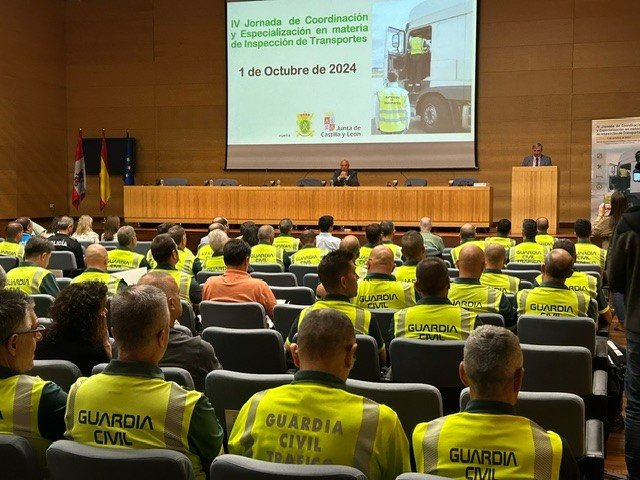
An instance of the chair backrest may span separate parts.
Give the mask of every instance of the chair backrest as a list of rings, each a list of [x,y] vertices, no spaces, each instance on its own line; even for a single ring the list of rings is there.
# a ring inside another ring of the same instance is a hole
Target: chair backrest
[[[196,281],[200,284],[204,284],[209,277],[222,275],[225,272],[219,271],[206,271],[202,270],[204,271],[199,271],[196,275]]]
[[[187,178],[175,177],[164,178],[164,185],[167,186],[187,186],[189,183]]]
[[[7,434],[0,434],[0,463],[2,466],[2,476],[3,480],[38,480],[42,479],[42,475],[38,470],[36,458],[33,448],[27,439],[17,435]]]
[[[520,279],[520,289],[532,289],[533,287],[533,282],[524,279]]]
[[[303,286],[311,288],[314,292],[315,292],[320,282],[319,277],[317,273],[308,273],[304,274],[302,282]]]
[[[249,268],[254,272],[269,272],[276,273],[283,272],[283,266],[278,263],[250,263]]]
[[[452,260],[451,253],[452,247],[445,247],[442,252],[442,256],[443,260],[448,261],[450,266],[452,265]]]
[[[239,184],[238,180],[236,179],[227,179],[223,178],[221,179],[215,179],[212,184],[214,186],[238,186]]]
[[[34,367],[26,373],[29,375],[38,376],[45,380],[54,382],[61,387],[64,391],[68,392],[71,386],[82,374],[78,366],[68,360],[34,360]]]
[[[289,287],[293,287],[298,286],[297,279],[294,273],[286,272],[269,272],[255,271],[251,273],[252,277],[264,280],[269,286]]]
[[[196,334],[196,325],[195,314],[191,303],[185,300],[181,299],[182,308],[182,312],[181,316],[179,320],[180,325],[187,327],[191,332],[192,335]]]
[[[473,184],[478,182],[478,179],[473,177],[458,177],[453,179],[452,186],[473,186]]]
[[[262,373],[266,374],[285,373],[286,367],[283,339],[278,331],[267,329],[239,329],[215,327],[206,327],[202,333],[202,339],[212,345],[220,362],[226,370],[248,373]]]
[[[315,293],[311,288],[303,286],[294,286],[290,287],[282,286],[283,287],[275,286],[269,286],[277,299],[286,300],[288,303],[298,305],[312,305],[315,301],[316,297]]]
[[[178,367],[171,367],[161,366],[160,369],[164,372],[165,380],[174,382],[183,387],[191,390],[195,390],[194,382],[190,373],[185,369]],[[106,363],[100,363],[102,364],[95,365],[92,370],[92,376],[103,372],[108,364]]]
[[[66,440],[60,440],[53,443],[47,451],[46,456],[51,480],[84,480],[88,478],[95,480],[112,480],[116,477],[120,480],[138,480],[142,478],[165,478],[175,480],[191,480],[195,478],[193,467],[190,460],[183,454],[177,451],[161,449],[128,449],[96,447]]]
[[[391,378],[393,382],[411,383],[426,383],[434,386],[440,390],[443,402],[443,410],[445,414],[457,411],[459,402],[459,394],[464,386],[460,380],[458,372],[459,364],[463,358],[464,341],[443,341],[396,338],[390,343],[390,353],[392,368]]]
[[[274,316],[273,321],[275,330],[279,332],[284,340],[286,339],[290,332],[292,326],[299,316],[301,311],[307,307],[303,305],[281,304],[275,306],[274,311]]]
[[[210,301],[201,301],[200,309],[201,320],[203,327],[216,327],[239,328],[253,329],[264,328],[265,310],[261,304],[254,302],[244,302],[234,303],[230,302]]]
[[[411,472],[403,473],[396,477],[396,480],[449,480],[451,477],[443,477],[438,475],[432,474],[419,473]]]
[[[477,314],[478,318],[482,321],[482,324],[494,325],[504,327],[504,319],[502,315],[498,313],[491,313],[486,312]]]
[[[552,317],[544,315],[523,315],[518,318],[517,329],[518,335],[520,342],[526,344],[549,345],[582,346],[590,350],[592,356],[595,355],[596,337],[596,325],[592,318],[586,317]]]
[[[303,179],[298,179],[296,182],[296,186],[304,187],[305,186],[322,186],[326,185],[326,181],[320,180],[322,179],[312,178],[301,178]]]
[[[68,277],[58,277],[55,279],[58,286],[60,290],[61,290],[70,284],[73,279]]]
[[[592,394],[592,358],[591,353],[587,348],[574,346],[534,345],[522,344],[523,364],[525,371],[522,387],[522,391],[550,391],[572,393],[585,397]]]
[[[427,186],[428,183],[426,178],[407,178],[405,181],[405,186]]]
[[[393,324],[393,318],[395,314],[398,310],[390,309],[371,309],[370,311],[374,316],[378,324],[381,333],[387,347],[388,348],[390,344],[390,335],[391,327]]]
[[[331,465],[283,464],[258,460],[238,455],[228,454],[216,457],[210,467],[210,476],[211,480],[218,479],[249,480],[312,479],[351,480],[364,480],[368,478],[359,470],[351,466]]]
[[[234,422],[241,407],[248,401],[251,396],[260,391],[291,383],[293,379],[293,374],[253,374],[224,370],[214,370],[208,374],[205,380],[205,392],[215,410],[216,414],[225,433],[225,447]]]
[[[527,269],[523,270],[515,268],[517,269],[503,269],[501,272],[510,276],[516,277],[529,282],[530,282],[532,286],[536,278],[541,274],[541,270],[537,269]],[[530,264],[520,264],[529,266]],[[514,266],[518,264],[516,264],[509,264]]]
[[[49,317],[49,309],[55,300],[54,296],[47,294],[30,294],[29,296],[33,299],[35,304],[34,309],[37,317]]]
[[[381,378],[381,373],[378,349],[377,344],[374,338],[368,335],[356,334],[356,342],[358,346],[356,352],[356,360],[349,374],[349,378],[373,382],[378,382]]]
[[[454,278],[458,278],[459,276],[459,271],[457,268],[453,267],[449,267],[448,270],[449,278],[453,279]]]
[[[346,388],[349,392],[360,395],[390,407],[397,413],[405,431],[407,438],[411,438],[412,431],[418,423],[430,421],[443,415],[441,396],[439,390],[433,386],[421,383],[404,383],[368,382],[349,378],[346,383]]]
[[[303,279],[306,273],[313,273],[317,274],[318,269],[318,265],[294,264],[289,265],[289,272],[293,273],[297,276],[298,285],[303,285]]]
[[[509,262],[506,266],[506,270],[538,270],[538,275],[541,273],[542,263],[536,263],[514,262]],[[505,272],[503,268],[503,273],[507,273],[513,276],[513,274],[509,272]]]
[[[19,265],[19,261],[18,257],[12,256],[0,256],[0,266],[7,272],[16,267]]]
[[[151,241],[138,241],[134,249],[135,252],[146,256],[151,247]]]
[[[117,248],[120,244],[115,240],[103,240],[98,243],[107,249],[108,250]]]
[[[52,251],[48,266],[48,270],[73,270],[77,269],[77,264],[75,256],[73,252],[67,251]]]
[[[528,418],[547,430],[554,431],[567,440],[574,457],[582,457],[586,454],[585,417],[585,405],[583,399],[579,396],[571,393],[551,392],[527,392],[521,391],[518,395],[518,399],[515,408],[517,414]],[[460,394],[460,410],[463,411],[470,399],[470,394],[468,386]]]
[[[574,270],[586,272],[590,273],[593,272],[597,273],[600,277],[603,274],[601,265],[597,264],[592,264],[574,263],[574,267],[573,265]]]

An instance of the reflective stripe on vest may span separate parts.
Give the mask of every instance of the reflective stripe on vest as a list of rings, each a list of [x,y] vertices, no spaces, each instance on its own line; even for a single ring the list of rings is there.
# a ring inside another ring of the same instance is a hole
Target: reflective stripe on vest
[[[255,440],[251,433],[255,422],[257,409],[260,402],[269,391],[265,390],[264,391],[257,393],[253,398],[250,406],[244,431],[241,436],[240,443],[244,449],[244,456],[252,458],[253,456],[253,450],[252,450]],[[230,435],[229,431],[228,435]]]

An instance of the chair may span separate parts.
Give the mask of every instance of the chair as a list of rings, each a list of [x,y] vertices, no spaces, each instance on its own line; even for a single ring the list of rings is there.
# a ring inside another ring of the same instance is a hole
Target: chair
[[[67,251],[52,251],[48,267],[49,270],[59,270],[68,271],[78,269],[77,264],[75,256],[73,252]]]
[[[432,474],[418,473],[413,472],[409,473],[403,473],[396,477],[396,480],[448,480],[448,477],[444,477],[437,475]]]
[[[440,393],[434,386],[421,383],[404,383],[368,382],[349,378],[346,383],[346,390],[351,393],[357,394],[388,406],[397,413],[409,440],[413,430],[418,423],[429,421],[442,416],[442,401]]]
[[[7,272],[16,267],[19,265],[19,258],[14,256],[0,256],[0,267],[1,267]]]
[[[264,280],[269,286],[290,287],[294,287],[298,286],[297,280],[296,276],[292,273],[288,272],[269,272],[255,271],[251,273],[252,277]]]
[[[579,478],[595,478],[602,479],[604,475],[604,444],[602,422],[595,420],[589,420],[585,422],[585,405],[583,399],[574,394],[554,392],[525,392],[521,391],[518,395],[518,399],[515,408],[517,414],[528,418],[547,430],[553,431],[565,439],[578,463],[581,471],[587,475]],[[464,410],[470,398],[468,386],[461,392],[460,401],[460,411]]]
[[[514,269],[504,269],[500,271],[505,274],[516,277],[529,282],[533,285],[536,279],[541,273],[541,269],[520,269],[516,268]],[[518,265],[513,263],[509,265]],[[523,265],[531,265],[529,264],[520,264]]]
[[[294,273],[297,278],[298,285],[303,285],[303,279],[306,273],[313,273],[317,274],[318,269],[318,265],[296,264],[291,264],[289,267],[289,272]]]
[[[201,321],[204,328],[209,327],[216,327],[239,328],[253,329],[264,328],[265,324],[265,312],[264,308],[261,304],[254,302],[241,302],[237,303],[216,301],[203,301],[200,305],[200,309]]]
[[[293,379],[293,374],[253,374],[224,370],[214,370],[207,375],[205,381],[205,392],[215,410],[217,416],[225,434],[224,446],[226,451],[228,435],[231,431],[238,412],[251,396],[260,391],[291,383]]]
[[[246,373],[272,374],[285,372],[287,367],[282,336],[278,331],[261,328],[257,329],[242,329],[211,327],[206,327],[202,333],[202,339],[208,342],[212,345],[221,364],[228,370]]]
[[[308,186],[319,187],[324,186],[326,185],[326,181],[314,178],[301,178],[303,179],[298,179],[296,182],[296,186],[303,187]]]
[[[134,252],[141,254],[145,256],[146,256],[151,246],[152,241],[138,241],[135,247],[134,248]]]
[[[469,177],[458,177],[453,179],[452,186],[472,186],[475,184],[473,183],[478,183],[478,179],[477,178]]]
[[[422,178],[407,178],[405,181],[404,185],[407,186],[427,186],[428,182],[426,179]]]
[[[196,280],[200,285],[204,284],[209,277],[222,275],[225,272],[217,271],[206,271],[202,270],[204,271],[199,271],[196,275]]]
[[[35,454],[33,448],[27,439],[18,435],[8,434],[0,434],[0,463],[2,466],[2,476],[3,480],[38,480],[42,479],[42,474],[38,468]]]
[[[174,382],[183,387],[190,390],[195,390],[193,379],[190,373],[185,369],[178,367],[170,367],[163,366],[158,367],[164,372],[165,380]],[[103,372],[108,364],[106,363],[100,363],[102,364],[95,365],[92,370],[92,376]]]
[[[542,262],[536,263],[512,262],[508,262],[506,266],[506,270],[535,270],[538,272],[538,276],[541,272]],[[506,273],[504,268],[502,273]],[[514,275],[510,272],[509,273],[510,275]]]
[[[459,276],[459,270],[456,268],[449,267],[448,270],[450,280],[451,279],[458,278]]]
[[[51,306],[55,299],[52,295],[46,294],[30,294],[29,296],[33,299],[35,304],[34,309],[37,317],[49,317],[49,310]]]
[[[279,273],[283,272],[283,266],[278,263],[249,263],[250,271],[255,272],[264,272]]]
[[[526,344],[547,345],[581,346],[588,349],[592,356],[596,356],[596,325],[592,318],[586,317],[552,317],[544,315],[530,315],[526,314],[518,317],[517,329],[520,342]],[[602,342],[601,350],[606,360],[606,342]]]
[[[356,342],[358,346],[356,352],[356,360],[349,374],[349,378],[371,382],[379,382],[381,378],[381,373],[379,356],[377,343],[374,338],[368,335],[356,334]]]
[[[520,289],[531,289],[533,288],[533,284],[532,282],[528,280],[520,279]]]
[[[106,250],[118,248],[119,244],[116,240],[104,240],[99,242],[100,245],[104,246]]]
[[[449,263],[449,268],[450,268],[453,262],[452,261],[451,252],[452,248],[450,247],[445,247],[443,251],[442,252],[442,257],[444,261]]]
[[[193,480],[195,476],[191,461],[182,453],[166,449],[128,449],[96,447],[67,440],[57,440],[47,450],[46,458],[51,480],[112,480],[116,477],[120,480],[138,480],[142,478],[165,478],[175,480]]]
[[[71,283],[72,279],[73,278],[65,277],[56,277],[56,283],[57,283],[60,290],[64,289],[67,286]]]
[[[290,333],[291,327],[298,318],[301,311],[308,307],[303,305],[279,304],[274,307],[274,316],[273,321],[275,330],[279,332],[284,340],[286,339]]]
[[[601,276],[603,272],[602,271],[601,265],[597,264],[590,264],[574,263],[574,267],[573,265],[574,270],[581,271],[589,273],[594,272],[598,273],[600,277]]]
[[[286,287],[270,286],[271,289],[277,299],[286,300],[287,303],[299,305],[311,305],[315,302],[316,298],[315,292],[311,288],[303,286]]]
[[[389,309],[370,309],[371,313],[374,315],[379,327],[381,333],[387,347],[389,347],[391,339],[391,328],[393,324],[393,320],[395,313],[399,310]]]
[[[320,283],[318,274],[316,273],[308,273],[304,275],[303,280],[303,286],[311,288],[315,293],[316,289]]]
[[[391,376],[392,382],[411,383],[426,383],[434,386],[440,390],[443,403],[443,412],[447,414],[457,411],[460,392],[464,386],[461,381],[458,374],[458,368],[463,356],[464,341],[449,341],[423,340],[403,338],[395,338],[390,345],[390,352],[392,367],[392,372]]]
[[[192,335],[196,335],[196,320],[194,311],[191,303],[185,300],[181,299],[182,308],[182,312],[181,316],[179,320],[180,325],[184,326],[189,329]]]
[[[236,179],[227,179],[221,178],[223,179],[215,179],[212,183],[213,186],[238,186],[239,184],[238,180]]]
[[[187,178],[175,177],[170,177],[168,178],[164,178],[163,182],[164,186],[185,186],[189,185],[188,179]]]
[[[58,359],[60,360],[34,360],[34,366],[26,374],[40,377],[44,380],[51,381],[57,384],[67,393],[70,388],[82,374],[78,366],[71,362],[66,360]]]
[[[212,480],[218,479],[233,480],[255,480],[306,479],[353,480],[365,480],[368,478],[361,471],[353,467],[338,465],[325,465],[289,464],[275,463],[253,459],[239,455],[227,454],[216,457],[210,467],[210,476]]]
[[[504,327],[504,319],[502,315],[497,313],[491,313],[485,312],[487,313],[478,313],[477,316],[482,322],[482,324],[488,325],[492,325]]]

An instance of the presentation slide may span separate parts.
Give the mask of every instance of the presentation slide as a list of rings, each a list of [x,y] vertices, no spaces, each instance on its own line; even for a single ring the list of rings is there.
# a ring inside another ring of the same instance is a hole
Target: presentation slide
[[[477,0],[271,0],[235,1],[227,0],[227,169],[335,169],[343,157],[356,169],[396,169],[475,168],[475,95]]]

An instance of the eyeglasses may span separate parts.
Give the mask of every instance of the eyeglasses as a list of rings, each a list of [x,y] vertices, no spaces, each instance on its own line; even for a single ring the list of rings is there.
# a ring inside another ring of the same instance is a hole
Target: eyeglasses
[[[3,341],[6,341],[14,335],[31,334],[38,334],[42,335],[46,330],[46,327],[43,325],[39,325],[34,329],[18,332],[14,332],[4,339]]]

